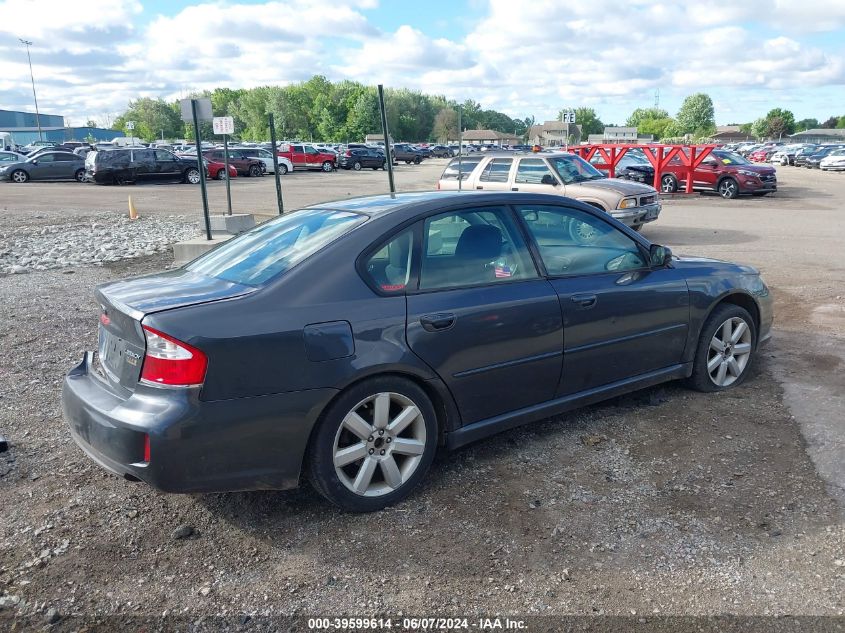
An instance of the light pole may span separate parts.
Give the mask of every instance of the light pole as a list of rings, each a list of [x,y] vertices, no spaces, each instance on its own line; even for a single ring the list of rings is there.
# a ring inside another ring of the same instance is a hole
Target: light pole
[[[36,112],[36,119],[39,136],[39,141],[43,141],[42,131],[40,124],[40,117],[34,81],[34,76],[32,68],[31,59],[29,48],[32,44],[32,42],[19,38],[21,43],[25,45],[26,47],[31,77],[32,86]]]

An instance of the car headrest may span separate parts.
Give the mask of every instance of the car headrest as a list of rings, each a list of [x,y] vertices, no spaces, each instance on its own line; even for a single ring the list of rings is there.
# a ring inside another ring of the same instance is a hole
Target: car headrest
[[[491,260],[501,255],[502,241],[502,234],[500,229],[494,226],[485,224],[481,225],[472,225],[463,231],[458,241],[454,256],[466,259],[482,259]]]

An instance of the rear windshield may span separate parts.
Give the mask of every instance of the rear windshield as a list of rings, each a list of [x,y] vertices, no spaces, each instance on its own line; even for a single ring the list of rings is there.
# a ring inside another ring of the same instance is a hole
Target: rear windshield
[[[440,178],[442,180],[447,180],[452,179],[457,180],[459,172],[461,173],[461,180],[467,179],[470,174],[478,165],[484,157],[483,156],[473,157],[465,157],[460,157],[460,166],[458,158],[452,159],[445,169]]]
[[[255,286],[263,284],[286,271],[364,221],[366,216],[355,213],[318,209],[308,209],[288,214],[260,225],[232,239],[186,266],[191,271],[237,283]]]

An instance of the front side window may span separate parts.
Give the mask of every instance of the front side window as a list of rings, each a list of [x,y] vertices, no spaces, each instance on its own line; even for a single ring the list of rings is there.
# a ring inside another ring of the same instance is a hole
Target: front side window
[[[191,271],[237,283],[255,286],[263,284],[286,271],[346,233],[366,219],[364,215],[349,212],[320,209],[308,209],[285,215],[262,224],[228,241],[185,267]]]
[[[617,272],[641,269],[647,267],[645,258],[634,240],[603,220],[583,211],[570,208],[545,205],[520,205],[517,210],[524,220],[539,249],[541,257],[549,275],[554,276],[591,274],[607,272]]]
[[[504,183],[508,182],[508,177],[513,161],[511,158],[498,158],[490,161],[480,175],[479,180],[485,182],[493,182]]]
[[[413,253],[413,230],[407,230],[392,239],[369,258],[366,262],[366,272],[372,282],[384,292],[393,293],[403,293],[407,287],[410,279]]]
[[[319,151],[313,147],[309,146],[305,146],[305,153],[311,155],[315,155],[319,154]]]
[[[554,178],[545,160],[532,158],[533,159],[523,159],[519,162],[515,178],[515,183],[528,184],[543,184],[543,179],[547,176],[547,181]]]
[[[420,282],[420,289],[446,288],[470,285],[480,285],[511,280],[536,278],[537,273],[523,240],[506,211],[500,207],[483,207],[438,215],[427,219],[424,224],[424,236]]]
[[[566,156],[558,156],[550,159],[550,162],[564,183],[569,184],[577,183],[591,180],[604,179],[606,176],[586,161],[575,155],[570,155]]]
[[[33,161],[37,161],[40,163],[51,163],[55,161],[55,154],[49,154],[45,153],[40,155],[33,158],[31,162]]]

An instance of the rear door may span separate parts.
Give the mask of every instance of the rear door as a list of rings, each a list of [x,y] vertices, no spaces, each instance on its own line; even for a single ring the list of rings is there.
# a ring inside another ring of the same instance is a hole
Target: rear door
[[[291,160],[295,167],[302,168],[307,168],[307,164],[306,157],[303,145],[295,144],[290,146],[291,152]]]
[[[557,296],[550,284],[539,276],[515,221],[509,210],[501,206],[481,206],[432,216],[421,223],[418,289],[407,294],[407,340],[411,349],[438,373],[453,395],[461,411],[465,425],[552,399],[559,381],[563,341],[560,309]],[[388,281],[392,285],[398,277],[394,274]]]
[[[685,348],[689,323],[689,292],[684,275],[677,268],[649,268],[646,253],[635,240],[605,220],[582,210],[564,206],[540,205],[518,205],[516,209],[536,245],[551,282],[558,295],[564,322],[564,368],[557,395],[561,396],[591,389],[679,364]]]
[[[73,179],[77,170],[84,168],[84,162],[82,158],[72,154],[58,153],[55,156],[55,164],[56,168],[55,177],[62,179]]]
[[[172,180],[181,179],[181,167],[175,156],[169,151],[156,149],[155,152],[155,158],[157,177],[163,180]]]
[[[494,158],[482,166],[475,183],[475,190],[502,191],[506,191],[510,189],[510,175],[514,162],[513,158]]]

